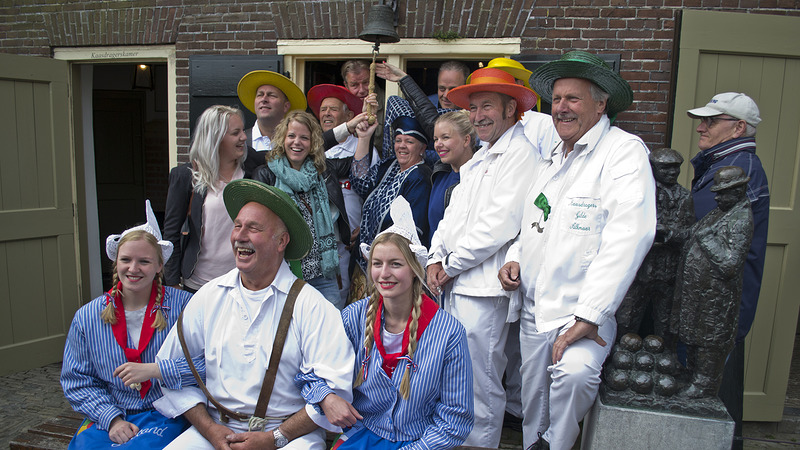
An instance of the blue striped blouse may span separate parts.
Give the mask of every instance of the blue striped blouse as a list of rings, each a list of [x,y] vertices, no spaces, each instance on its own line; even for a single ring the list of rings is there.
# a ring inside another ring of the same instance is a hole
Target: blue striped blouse
[[[414,358],[417,369],[411,373],[411,387],[409,399],[404,401],[399,393],[399,387],[407,364],[407,360],[400,360],[391,379],[381,367],[383,360],[374,343],[370,355],[367,379],[354,392],[353,405],[363,417],[363,425],[382,438],[393,441],[416,441],[406,448],[443,449],[453,448],[463,443],[473,427],[473,389],[472,372],[465,331],[462,324],[440,308],[420,338]],[[343,309],[342,316],[347,335],[356,350],[355,373],[357,374],[365,357],[363,345],[367,305],[367,299],[363,299]]]
[[[124,352],[115,340],[111,325],[104,323],[100,316],[105,306],[104,296],[100,296],[79,309],[74,316],[66,341],[61,377],[61,382],[65,395],[73,408],[95,422],[100,429],[107,431],[112,420],[117,416],[125,418],[129,415],[153,408],[151,403],[162,396],[160,385],[155,381],[143,400],[139,392],[126,386],[119,378],[113,376],[113,372],[118,366],[127,362]],[[181,312],[191,298],[190,293],[166,286],[163,304],[168,326],[165,330],[156,331],[142,355],[142,362],[155,362],[155,356],[173,324],[177,321]],[[159,361],[164,386],[177,389],[182,385],[196,384],[184,359]],[[194,361],[202,375],[205,371],[203,358]],[[133,343],[129,334],[128,346],[133,349]]]

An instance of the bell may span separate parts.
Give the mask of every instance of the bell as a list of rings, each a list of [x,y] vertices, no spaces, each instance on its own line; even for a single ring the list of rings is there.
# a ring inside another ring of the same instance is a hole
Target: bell
[[[394,12],[390,6],[382,4],[373,5],[368,14],[365,27],[358,37],[362,40],[378,44],[385,43],[395,43],[400,41],[400,37],[396,32],[394,28]]]

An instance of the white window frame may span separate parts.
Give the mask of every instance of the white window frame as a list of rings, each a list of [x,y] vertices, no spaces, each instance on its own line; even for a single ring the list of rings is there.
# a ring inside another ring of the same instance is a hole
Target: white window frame
[[[386,61],[405,70],[407,60],[440,60],[444,59],[482,61],[485,63],[496,57],[509,57],[520,53],[521,38],[461,39],[445,42],[434,39],[410,38],[393,44],[381,44],[378,57],[380,61]],[[305,62],[310,61],[360,59],[371,59],[373,44],[357,39],[324,39],[320,40],[277,40],[277,53],[284,56],[284,64],[294,82],[305,91]],[[400,95],[399,86],[395,83],[386,83],[386,95]]]

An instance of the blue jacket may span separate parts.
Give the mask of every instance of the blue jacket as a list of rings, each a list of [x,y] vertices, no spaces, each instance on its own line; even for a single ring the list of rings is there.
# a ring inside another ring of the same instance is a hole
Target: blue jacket
[[[767,177],[760,160],[755,153],[755,139],[750,136],[727,141],[701,152],[691,160],[695,175],[691,187],[696,217],[698,221],[716,207],[715,194],[710,189],[714,184],[713,178],[716,171],[725,166],[740,166],[750,178],[747,190],[747,195],[750,201],[754,220],[754,232],[744,269],[742,297],[736,341],[741,342],[745,338],[751,327],[754,319],[761,285],[766,251],[770,200]]]

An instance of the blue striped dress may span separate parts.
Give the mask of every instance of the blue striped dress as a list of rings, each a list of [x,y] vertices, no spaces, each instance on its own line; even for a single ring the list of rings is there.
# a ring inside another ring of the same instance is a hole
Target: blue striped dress
[[[100,315],[105,306],[104,294],[80,308],[73,318],[66,342],[61,377],[61,383],[66,397],[74,409],[88,417],[102,430],[108,430],[111,420],[120,415],[125,419],[129,415],[152,409],[152,403],[163,395],[156,379],[143,400],[138,391],[125,386],[119,378],[113,376],[114,369],[127,361],[123,350],[115,340],[111,325],[103,322]],[[191,297],[190,293],[166,286],[163,302],[168,327],[161,331],[155,331],[149,344],[141,356],[143,363],[155,362],[155,356],[167,335]],[[161,384],[177,390],[182,385],[196,384],[184,359],[159,361],[163,380]],[[201,374],[205,372],[204,360],[193,360]],[[128,347],[133,348],[134,344],[128,334]]]
[[[364,418],[353,429],[365,427],[373,433],[389,441],[413,441],[410,446],[403,448],[448,449],[462,444],[473,428],[473,388],[471,362],[468,351],[466,335],[463,326],[449,314],[439,309],[421,336],[413,359],[418,369],[411,374],[409,400],[401,399],[399,388],[408,361],[400,359],[391,379],[381,367],[383,360],[374,343],[367,365],[367,378],[360,386],[354,389],[353,405]],[[363,299],[343,309],[342,315],[346,333],[356,352],[355,371],[357,375],[365,356],[363,345],[368,299]]]

